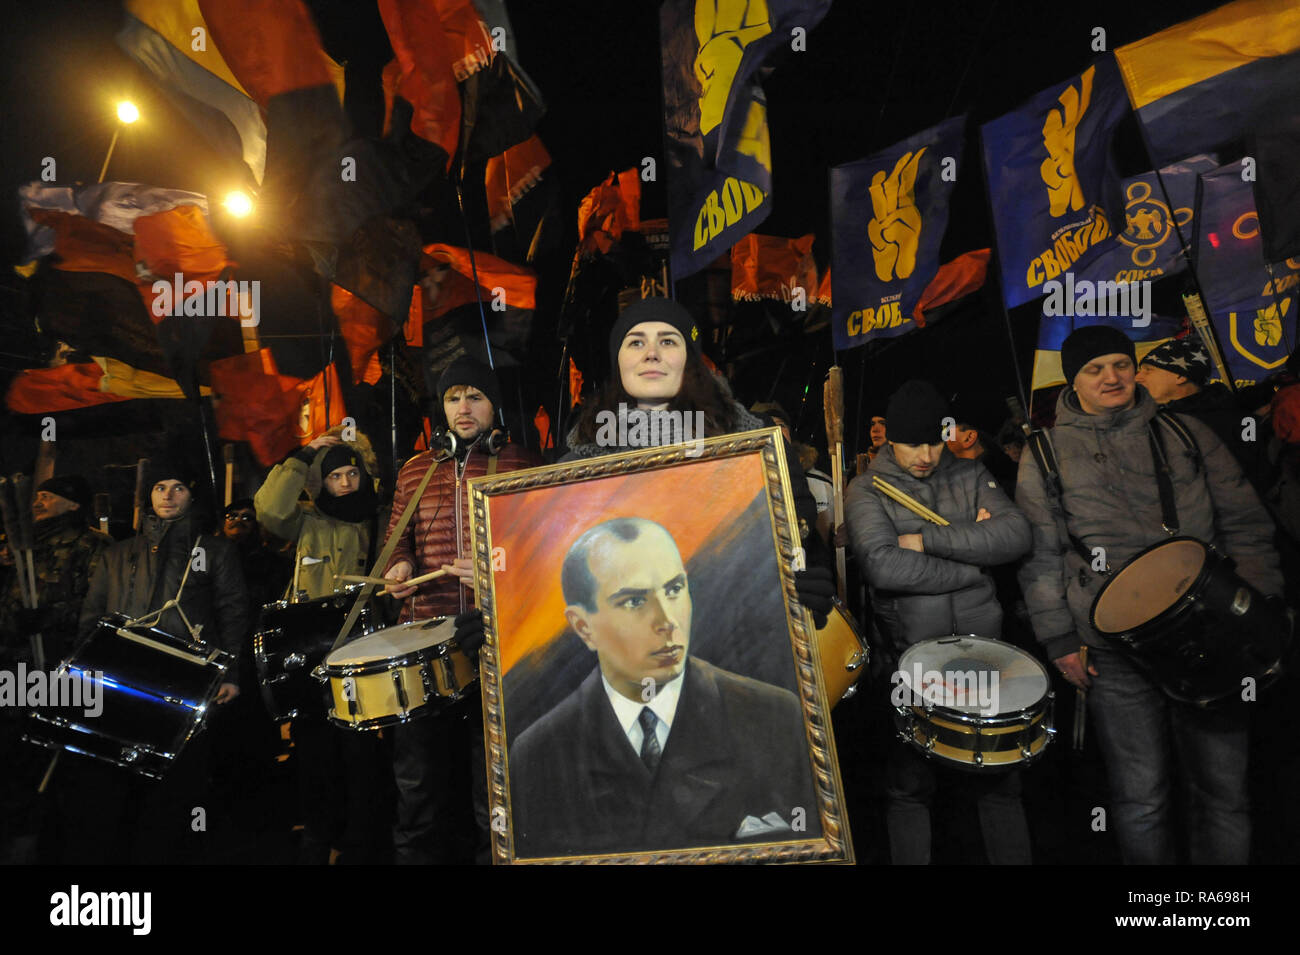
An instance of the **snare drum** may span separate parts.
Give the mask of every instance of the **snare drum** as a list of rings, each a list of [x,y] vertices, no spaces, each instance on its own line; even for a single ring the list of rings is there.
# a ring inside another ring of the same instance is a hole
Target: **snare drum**
[[[1053,695],[1047,670],[1029,654],[1007,643],[971,635],[955,635],[914,644],[901,657],[892,695],[900,737],[930,757],[938,758],[960,769],[989,772],[1031,763],[1042,755],[1055,733],[1052,717]]]
[[[281,600],[264,606],[258,631],[253,638],[253,657],[259,679],[260,690],[268,713],[277,721],[289,720],[304,715],[322,715],[328,705],[320,684],[311,677],[312,671],[329,653],[362,585],[358,584],[338,593],[297,603]],[[350,636],[371,633],[379,627],[368,602],[363,608]]]
[[[1261,688],[1279,675],[1291,634],[1291,624],[1283,607],[1265,600],[1263,594],[1233,572],[1231,561],[1199,540],[1184,537],[1165,540],[1140,552],[1116,571],[1099,591],[1091,606],[1090,621],[1096,631],[1132,656],[1173,699],[1202,706],[1240,697],[1244,678],[1253,678]]]
[[[856,683],[862,674],[869,659],[869,648],[863,640],[852,616],[838,599],[833,598],[833,604],[824,627],[816,631],[816,636],[827,699],[832,707],[842,700],[850,697],[857,691]]]
[[[478,677],[477,669],[454,643],[454,620],[440,617],[378,630],[333,651],[312,673],[320,681],[328,683],[333,702],[328,718],[338,725],[355,730],[369,730],[407,721],[433,712],[433,704],[454,702],[462,697]]]
[[[24,739],[42,747],[65,750],[131,770],[147,777],[162,778],[189,740],[204,727],[209,707],[224,681],[233,658],[224,651],[178,638],[156,628],[130,625],[122,614],[102,617],[94,632],[59,666],[58,673],[95,683],[101,712],[92,716],[85,707],[42,707],[31,712]]]

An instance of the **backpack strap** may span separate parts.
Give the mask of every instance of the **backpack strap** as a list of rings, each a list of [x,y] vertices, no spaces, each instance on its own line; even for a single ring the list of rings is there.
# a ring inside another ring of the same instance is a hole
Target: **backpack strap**
[[[1091,566],[1093,558],[1091,551],[1069,529],[1068,520],[1063,499],[1064,494],[1057,456],[1052,445],[1049,432],[1045,429],[1035,429],[1027,436],[1027,443],[1042,474],[1050,506],[1065,532],[1073,549],[1084,561],[1086,565]],[[1108,562],[1103,573],[1109,573],[1110,568]]]
[[[1200,474],[1202,469],[1203,459],[1199,446],[1190,430],[1175,413],[1162,408],[1157,411],[1157,418],[1165,424],[1178,438],[1180,442],[1189,453],[1193,460],[1195,473]]]

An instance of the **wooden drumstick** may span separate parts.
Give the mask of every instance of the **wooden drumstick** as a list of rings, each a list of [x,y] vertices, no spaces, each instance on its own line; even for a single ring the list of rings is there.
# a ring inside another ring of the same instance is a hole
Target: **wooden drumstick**
[[[949,526],[950,522],[911,497],[901,490],[877,475],[872,475],[873,487],[914,513],[930,522],[940,526]]]
[[[403,583],[394,579],[379,577],[346,574],[342,574],[337,576],[337,580],[353,583],[371,583],[379,586],[396,585]]]
[[[423,583],[447,575],[449,571],[441,569],[436,571],[404,581],[389,578],[357,575],[339,575],[337,579],[344,581],[358,583],[370,583],[387,587],[406,586],[417,586]]]
[[[443,576],[451,572],[444,569],[440,569],[406,581],[398,583],[408,586],[415,586],[423,583]]]

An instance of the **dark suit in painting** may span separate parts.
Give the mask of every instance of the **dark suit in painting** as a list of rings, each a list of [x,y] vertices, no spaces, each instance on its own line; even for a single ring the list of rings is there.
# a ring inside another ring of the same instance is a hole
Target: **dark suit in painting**
[[[816,837],[820,831],[800,705],[789,691],[730,673],[701,660],[687,659],[682,693],[661,760],[653,777],[618,724],[597,667],[574,692],[520,735],[508,752],[515,854],[523,857],[643,851]],[[775,812],[787,825],[802,818],[806,831],[783,829],[749,836],[737,835],[746,817],[758,819]]]

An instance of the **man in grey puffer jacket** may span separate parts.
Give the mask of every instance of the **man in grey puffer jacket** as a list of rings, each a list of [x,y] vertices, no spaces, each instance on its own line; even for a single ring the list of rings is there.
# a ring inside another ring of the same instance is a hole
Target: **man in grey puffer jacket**
[[[998,639],[1003,615],[988,568],[1015,560],[1030,550],[1031,526],[982,464],[947,454],[943,440],[944,421],[952,422],[947,403],[929,382],[908,381],[895,392],[888,405],[889,441],[869,467],[870,474],[877,474],[952,523],[946,527],[932,524],[873,489],[869,474],[854,479],[846,492],[846,521],[853,547],[870,585],[876,621],[895,655],[922,641],[952,634],[971,634]],[[926,864],[930,858],[930,807],[936,786],[932,763],[901,742],[891,752],[886,769],[888,805],[886,813],[893,861],[897,864]],[[1030,862],[1029,840],[1021,803],[1019,772],[969,777],[964,786],[975,794],[988,859],[996,864],[1026,864]]]
[[[1034,547],[1019,576],[1037,639],[1070,683],[1090,690],[1089,703],[1109,777],[1116,833],[1126,863],[1174,863],[1175,859],[1170,800],[1176,748],[1193,831],[1189,856],[1193,863],[1246,863],[1249,857],[1250,823],[1246,787],[1247,729],[1245,707],[1204,711],[1170,701],[1129,659],[1108,646],[1089,625],[1091,603],[1106,580],[1072,547],[1070,533],[1093,555],[1101,548],[1112,572],[1145,548],[1166,539],[1148,428],[1158,408],[1146,390],[1136,385],[1135,347],[1120,331],[1100,325],[1075,330],[1062,346],[1062,366],[1070,385],[1060,395],[1051,439],[1063,488],[1063,515],[1032,454],[1022,456],[1016,500],[1034,525]],[[1271,521],[1228,450],[1207,426],[1191,417],[1179,417],[1199,448],[1200,466],[1167,425],[1160,425],[1172,475],[1180,536],[1191,536],[1216,547],[1235,560],[1237,573],[1267,595],[1281,594],[1282,581]],[[1087,673],[1080,658],[1081,645],[1089,646]]]

